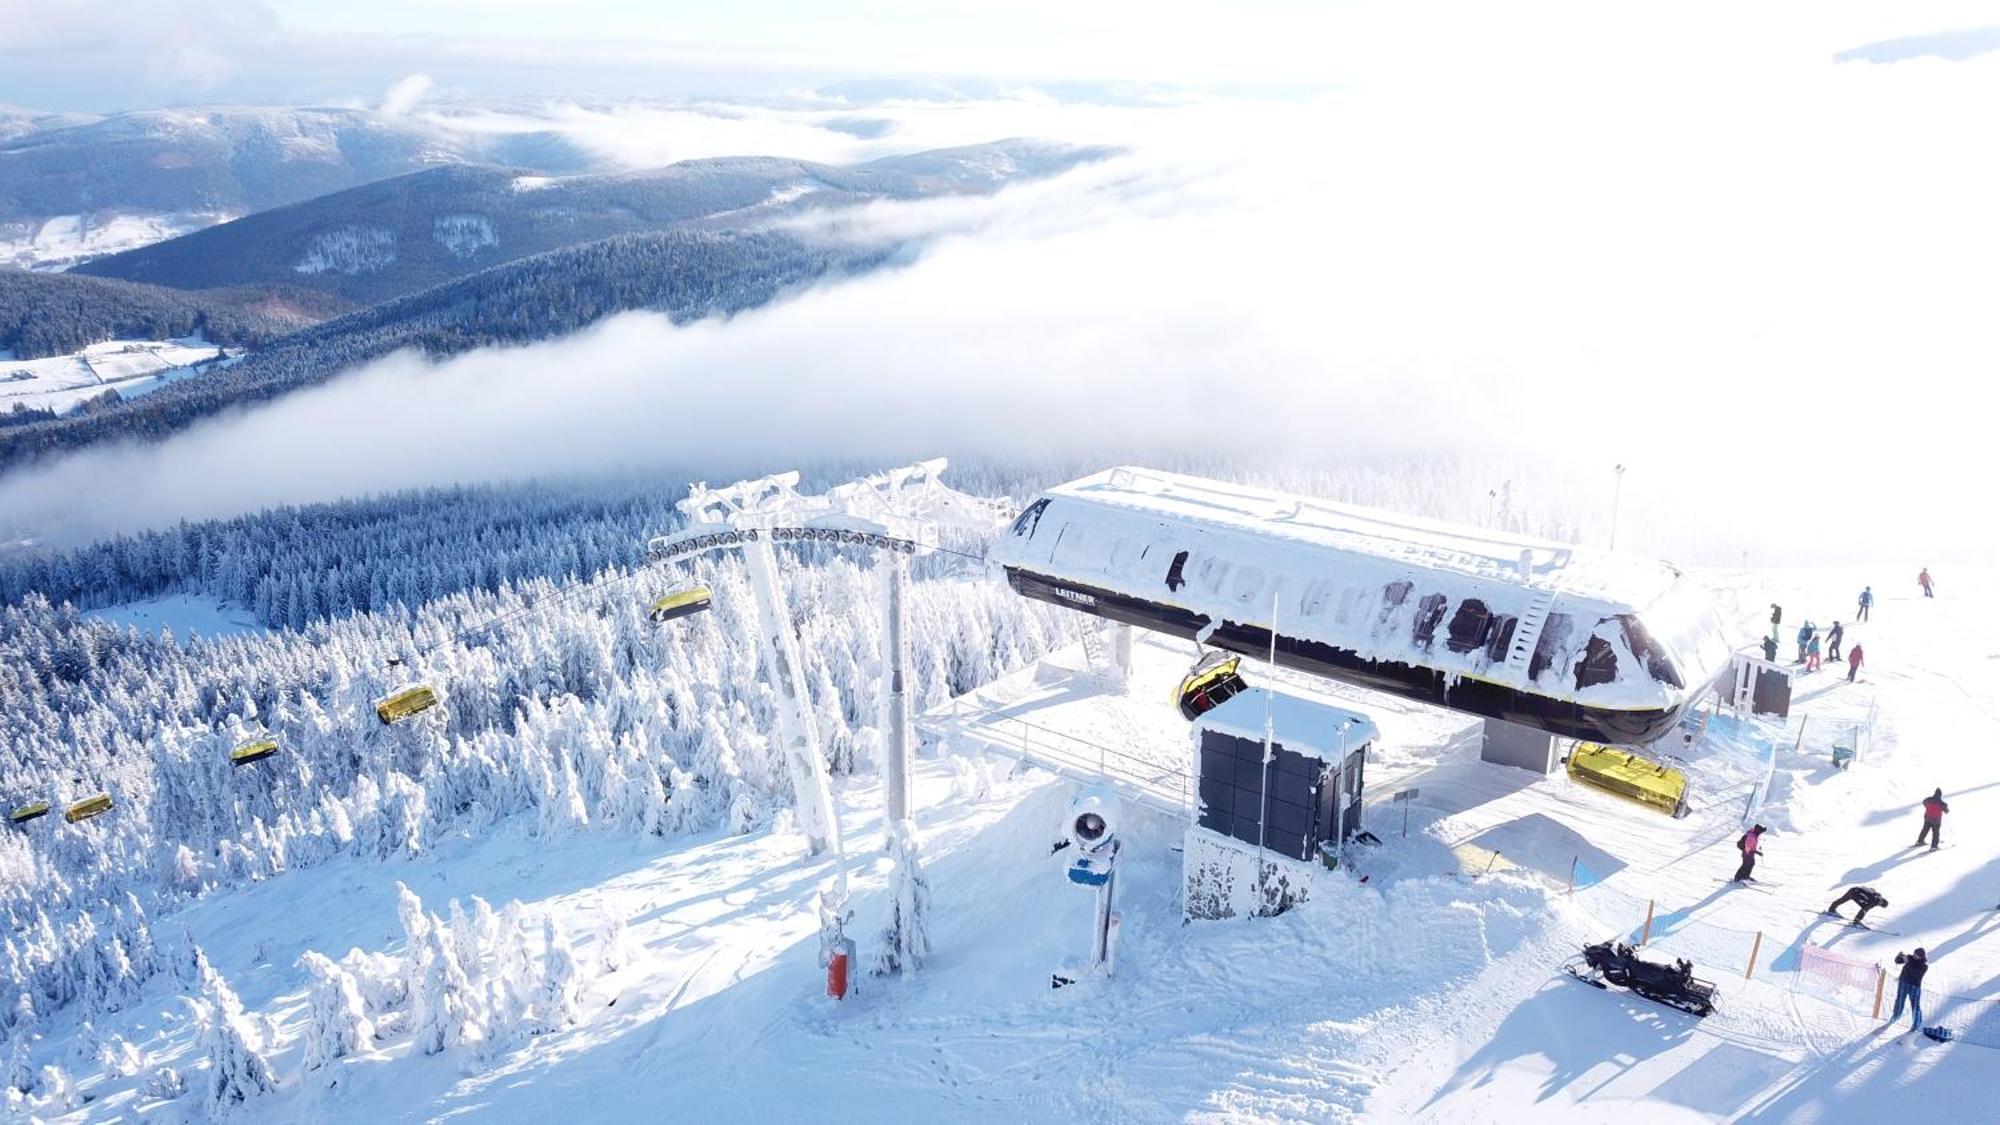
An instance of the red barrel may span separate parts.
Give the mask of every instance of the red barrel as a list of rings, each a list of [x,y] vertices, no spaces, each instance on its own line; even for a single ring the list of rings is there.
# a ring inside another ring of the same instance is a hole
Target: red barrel
[[[849,966],[849,954],[844,950],[833,952],[827,964],[827,995],[837,1000],[844,998],[848,990]]]

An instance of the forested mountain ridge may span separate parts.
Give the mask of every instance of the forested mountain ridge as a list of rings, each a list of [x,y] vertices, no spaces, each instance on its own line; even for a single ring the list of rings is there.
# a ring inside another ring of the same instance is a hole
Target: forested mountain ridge
[[[258,347],[343,310],[339,300],[294,286],[200,291],[188,291],[110,279],[0,267],[0,351],[11,351],[15,359],[31,359],[72,353],[89,345],[115,339],[164,339],[198,334],[218,345]]]
[[[141,398],[99,411],[19,426],[0,434],[0,472],[36,458],[122,437],[158,439],[231,405],[259,402],[326,379],[350,367],[410,347],[439,358],[489,344],[528,342],[568,334],[614,312],[638,309],[660,310],[679,322],[735,313],[764,304],[786,289],[835,275],[868,270],[889,260],[893,250],[816,244],[787,234],[714,233],[681,230],[609,239],[538,255],[287,335],[263,351],[203,377],[172,383]]]
[[[76,272],[183,288],[287,284],[319,289],[361,305],[405,295],[512,260],[604,238],[695,224],[711,229],[746,227],[810,208],[843,206],[871,199],[903,199],[991,190],[1015,180],[1052,174],[1110,151],[1023,140],[900,156],[844,167],[773,157],[733,157],[692,160],[642,172],[551,177],[524,175],[522,169],[454,164],[380,180],[86,263]]]
[[[556,147],[441,128],[432,121],[349,107],[208,107],[132,111],[103,116],[15,111],[0,116],[0,243],[0,260],[35,267],[56,266],[418,169],[460,161],[497,160],[545,171],[577,171],[593,165]]]

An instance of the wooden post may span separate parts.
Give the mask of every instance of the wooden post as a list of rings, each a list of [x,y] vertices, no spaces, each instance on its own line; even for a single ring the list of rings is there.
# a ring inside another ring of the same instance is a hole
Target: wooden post
[[[1569,874],[1568,886],[1566,892],[1568,894],[1573,894],[1574,890],[1576,869],[1578,865],[1578,856],[1573,856],[1572,863]]]
[[[1747,967],[1744,975],[1746,980],[1751,979],[1758,960],[1761,948],[1762,934],[1758,931],[1755,938]]]
[[[1800,729],[1795,744],[1795,754],[1802,749],[1803,737],[1809,717],[1802,715]]]
[[[1650,939],[1650,931],[1653,919],[1655,905],[1653,900],[1649,900],[1648,905],[1648,911],[1640,944],[1643,946],[1648,944]]]
[[[1881,1012],[1886,979],[1886,970],[1878,966],[1878,980],[1871,1018],[1877,1020],[1881,1018]]]

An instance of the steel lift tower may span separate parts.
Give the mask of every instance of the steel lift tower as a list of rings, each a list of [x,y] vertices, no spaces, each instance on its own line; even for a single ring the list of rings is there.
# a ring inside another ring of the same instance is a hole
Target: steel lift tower
[[[678,507],[689,523],[679,534],[654,539],[649,545],[649,558],[666,562],[732,546],[743,550],[758,612],[760,646],[777,690],[779,737],[797,798],[797,819],[814,857],[831,851],[838,857],[838,880],[821,908],[829,943],[839,943],[847,893],[846,849],[830,785],[820,730],[808,693],[790,608],[777,572],[776,545],[783,542],[860,545],[886,552],[883,635],[886,844],[893,849],[910,813],[914,741],[907,686],[908,590],[910,557],[937,550],[939,534],[949,529],[988,534],[1012,517],[1006,503],[973,497],[944,485],[939,478],[948,463],[940,457],[841,484],[820,495],[802,495],[796,470],[719,488],[696,483]]]

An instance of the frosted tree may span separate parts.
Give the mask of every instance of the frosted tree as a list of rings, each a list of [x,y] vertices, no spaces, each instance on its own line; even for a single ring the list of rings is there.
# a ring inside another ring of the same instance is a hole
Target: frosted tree
[[[66,1071],[51,1063],[40,1068],[38,1087],[42,1107],[60,1112],[79,1108],[82,1103],[75,1089],[74,1083]]]
[[[535,1004],[535,1032],[540,1033],[553,1032],[576,1022],[579,1016],[578,995],[580,987],[578,962],[568,940],[551,917],[544,917],[545,949],[542,968],[541,985]]]
[[[152,1071],[143,1086],[143,1092],[147,1097],[170,1101],[186,1094],[187,1086],[185,1078],[175,1067],[163,1065]]]
[[[24,1094],[34,1093],[36,1086],[36,1076],[29,1052],[31,1036],[17,1035],[10,1047],[6,1077],[7,1086]]]
[[[242,1010],[240,1001],[220,975],[211,973],[203,1000],[189,1000],[201,1027],[198,1047],[208,1061],[207,1104],[212,1115],[220,1117],[251,1098],[274,1089],[277,1083],[269,1064],[261,1052],[257,1032]]]
[[[624,915],[613,911],[607,911],[597,937],[599,968],[602,974],[613,973],[633,963],[636,955]]]
[[[357,982],[351,974],[317,951],[306,951],[298,961],[310,978],[308,1015],[304,1052],[304,1065],[307,1070],[317,1069],[336,1059],[365,1051],[374,1034]]]
[[[479,935],[472,916],[463,909],[457,899],[453,897],[448,904],[449,929],[454,952],[461,968],[471,980],[477,981],[483,976],[482,967],[483,956]]]
[[[427,949],[432,921],[423,909],[421,899],[403,883],[398,881],[396,885],[397,897],[397,913],[405,934],[404,950],[403,991],[405,997],[414,994],[422,969],[421,960]]]
[[[442,925],[434,925],[427,936],[418,979],[411,998],[411,1021],[416,1048],[423,1053],[432,1054],[478,1041],[484,1034],[483,998],[470,982],[458,961]]]
[[[879,975],[899,973],[906,977],[912,975],[930,953],[929,921],[930,905],[930,888],[920,863],[920,850],[912,823],[904,819],[893,827],[889,846],[893,865],[889,883],[890,901],[888,918],[876,945],[874,972]]]
[[[143,1057],[136,1047],[122,1036],[114,1032],[106,1035],[100,1043],[96,1061],[107,1072],[122,1077],[130,1077],[138,1073],[143,1064]]]

